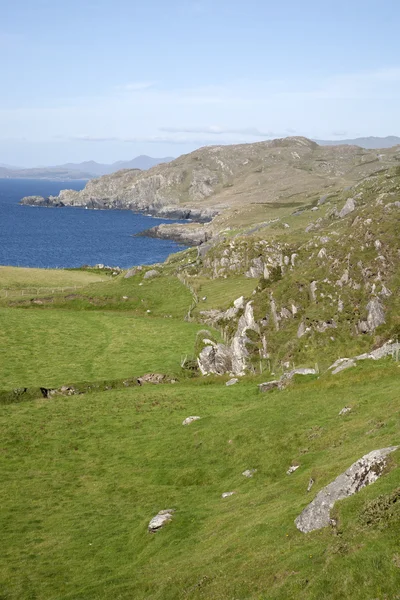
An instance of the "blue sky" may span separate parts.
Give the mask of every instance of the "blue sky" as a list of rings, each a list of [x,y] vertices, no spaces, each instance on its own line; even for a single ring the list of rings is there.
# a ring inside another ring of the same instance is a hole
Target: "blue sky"
[[[399,40],[400,4],[397,0],[283,0],[279,2],[266,0],[112,0],[0,0],[0,163],[31,166],[93,159],[104,162],[131,158],[141,153],[156,156],[177,156],[206,144],[240,143],[290,135],[301,135],[321,139],[336,139],[369,135],[400,135],[400,44]]]

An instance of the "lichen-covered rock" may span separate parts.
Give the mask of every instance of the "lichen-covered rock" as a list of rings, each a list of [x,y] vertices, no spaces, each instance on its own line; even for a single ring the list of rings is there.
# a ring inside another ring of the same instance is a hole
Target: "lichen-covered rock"
[[[183,422],[182,421],[182,425],[186,426],[190,424],[195,421],[199,420],[202,418],[199,416],[190,416],[186,418],[185,418]]]
[[[349,368],[357,366],[356,365],[356,363],[354,359],[342,358],[340,358],[328,368],[331,370],[333,375],[340,373],[340,372]]]
[[[257,471],[257,469],[247,469],[241,474],[245,477],[248,478],[252,478]]]
[[[154,269],[151,269],[144,274],[143,279],[150,279],[159,276],[160,272]]]
[[[167,381],[167,377],[165,375],[161,374],[154,373],[150,373],[142,376],[137,379],[138,384],[141,385],[149,383],[150,384],[160,384]]]
[[[280,381],[281,380],[273,380],[271,381],[262,383],[258,385],[260,392],[266,392],[279,387]]]
[[[213,374],[222,375],[226,373],[232,372],[232,354],[229,347],[220,343],[214,343],[212,340],[204,339],[205,346],[201,351],[197,359],[199,368],[202,374],[205,375],[213,373]]]
[[[327,526],[331,523],[330,512],[336,501],[346,498],[356,493],[364,487],[376,481],[381,475],[386,464],[386,459],[389,454],[397,450],[398,446],[393,446],[373,451],[363,457],[354,463],[345,472],[338,476],[335,480],[320,491],[312,502],[306,507],[295,521],[297,528],[304,533],[307,533]]]
[[[355,210],[356,206],[355,201],[353,198],[348,198],[345,204],[341,210],[338,214],[338,218],[342,218],[346,216]]]
[[[126,274],[124,276],[126,279],[130,278],[134,276],[139,272],[142,271],[142,266],[136,266],[138,267],[134,267],[128,270]]]
[[[148,530],[150,533],[154,533],[161,529],[165,524],[172,520],[175,509],[168,509],[164,510],[161,510],[156,516],[152,518],[148,526]]]
[[[374,298],[368,303],[367,308],[368,312],[367,321],[370,332],[376,329],[376,328],[385,323],[385,316],[384,309],[382,304],[378,298]]]
[[[237,493],[234,491],[230,491],[232,492],[226,492],[222,493],[221,497],[224,498],[226,498],[232,496]]]

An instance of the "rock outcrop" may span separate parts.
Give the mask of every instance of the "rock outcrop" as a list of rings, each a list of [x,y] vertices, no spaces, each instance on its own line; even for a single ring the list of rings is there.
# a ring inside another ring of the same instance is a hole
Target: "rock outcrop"
[[[252,343],[248,335],[249,330],[259,334],[259,327],[254,318],[252,303],[250,300],[245,306],[244,312],[239,319],[237,329],[230,345],[217,343],[206,337],[206,332],[202,340],[204,346],[198,357],[198,365],[200,370],[203,375],[211,373],[221,375],[225,373],[231,373],[234,375],[243,375],[248,367],[249,352],[247,346]],[[233,307],[236,312],[240,310]],[[240,306],[239,301],[236,305]]]
[[[172,520],[175,509],[165,509],[167,510],[162,510],[154,517],[150,520],[148,527],[148,531],[151,533],[155,533],[163,527],[170,521]]]
[[[363,457],[353,464],[345,472],[338,476],[335,480],[320,491],[312,502],[306,507],[295,521],[297,528],[304,533],[307,533],[327,526],[331,523],[330,512],[336,501],[346,498],[356,493],[364,487],[376,481],[381,475],[386,464],[386,459],[388,455],[398,449],[398,445],[373,451]]]
[[[181,224],[161,224],[137,234],[138,236],[142,236],[163,239],[169,239],[188,246],[198,246],[210,240],[212,236],[212,231],[204,225],[186,224]]]

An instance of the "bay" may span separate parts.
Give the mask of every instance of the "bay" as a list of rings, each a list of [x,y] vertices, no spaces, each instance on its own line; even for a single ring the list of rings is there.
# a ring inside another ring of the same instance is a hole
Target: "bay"
[[[168,255],[185,247],[170,240],[131,236],[161,223],[180,222],[151,217],[124,210],[88,210],[81,208],[56,208],[34,207],[19,205],[20,199],[27,195],[56,196],[61,189],[82,189],[85,185],[86,181],[63,181],[16,179],[0,179],[0,265],[48,268],[69,268],[101,263],[124,268],[140,264],[150,264],[164,261]]]

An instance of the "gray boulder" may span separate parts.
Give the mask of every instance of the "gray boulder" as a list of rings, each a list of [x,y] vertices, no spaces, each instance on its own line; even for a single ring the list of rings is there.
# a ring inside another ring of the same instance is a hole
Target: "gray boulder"
[[[199,416],[188,416],[181,424],[185,426],[190,424],[193,422],[201,419],[201,417]]]
[[[124,277],[125,278],[130,278],[134,276],[139,272],[142,271],[142,266],[136,266],[138,267],[134,267],[128,270]]]
[[[262,392],[266,392],[279,387],[280,385],[280,380],[275,380],[271,381],[259,384],[258,387],[261,393]]]
[[[143,279],[150,279],[159,276],[159,272],[157,270],[153,269],[148,271],[144,274]]]
[[[222,493],[221,497],[224,498],[230,497],[231,496],[235,494],[236,492],[234,491],[230,491],[232,492],[226,492]]]
[[[346,216],[355,210],[356,206],[355,202],[353,198],[349,198],[341,210],[338,214],[338,218],[342,218]]]
[[[253,476],[257,471],[257,469],[247,469],[241,474],[245,477],[248,478],[252,478]]]
[[[225,385],[229,387],[230,386],[237,384],[239,380],[237,378],[233,378],[228,381],[227,381]]]
[[[352,367],[356,367],[356,363],[354,359],[342,358],[340,358],[328,368],[331,370],[333,375],[337,374],[342,371]]]
[[[197,360],[200,371],[204,375],[212,373],[214,374],[221,375],[232,371],[232,354],[229,347],[220,343],[215,343],[208,339],[204,339],[205,346],[200,353]]]
[[[374,298],[368,303],[367,308],[368,312],[367,321],[370,331],[372,331],[381,325],[385,323],[385,316],[383,306],[378,298]]]
[[[386,457],[391,453],[397,450],[398,446],[393,446],[373,451],[364,456],[352,465],[332,482],[320,491],[312,502],[306,507],[295,521],[297,528],[304,533],[307,533],[327,526],[331,523],[330,512],[336,502],[337,501],[353,495],[366,486],[376,481],[381,475],[386,464]]]
[[[163,527],[167,523],[172,520],[173,514],[175,511],[175,509],[167,509],[159,512],[156,516],[152,518],[148,526],[148,530],[150,533],[154,533]]]

